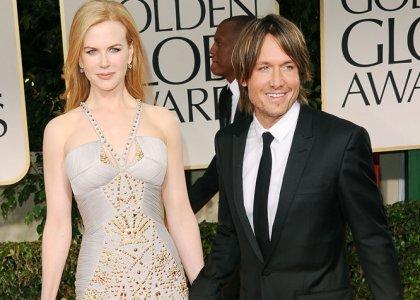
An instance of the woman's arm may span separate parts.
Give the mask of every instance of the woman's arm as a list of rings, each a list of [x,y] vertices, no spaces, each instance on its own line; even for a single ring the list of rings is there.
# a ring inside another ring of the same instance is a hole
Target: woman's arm
[[[181,135],[178,123],[172,114],[165,110],[161,110],[162,118],[160,120],[166,141],[168,156],[168,165],[162,193],[167,219],[168,230],[174,241],[189,280],[191,282],[196,278],[199,272],[204,265],[202,248],[197,220],[194,215],[188,200],[183,164],[183,157]]]
[[[63,127],[57,118],[49,123],[45,129],[43,147],[44,177],[47,205],[47,215],[42,242],[42,286],[41,299],[45,300],[56,299],[62,273],[71,243],[71,209],[72,195],[70,185],[65,172],[64,163],[64,144],[65,140]]]

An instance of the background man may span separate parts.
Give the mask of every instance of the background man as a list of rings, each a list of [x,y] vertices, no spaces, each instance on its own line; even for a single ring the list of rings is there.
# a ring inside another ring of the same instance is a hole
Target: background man
[[[214,42],[211,47],[210,52],[212,61],[211,68],[212,74],[224,77],[228,83],[221,91],[219,96],[218,109],[220,128],[223,128],[232,123],[243,119],[247,116],[238,109],[239,91],[238,83],[235,78],[235,75],[231,60],[233,50],[241,32],[255,17],[245,15],[231,17],[224,20],[219,24],[214,37]],[[218,191],[218,177],[215,157],[214,157],[203,175],[193,184],[189,190],[189,198],[194,213],[198,212]],[[239,296],[239,272],[235,271],[222,293],[222,298],[228,300],[237,299]]]
[[[240,86],[240,104],[246,112],[253,113],[253,117],[221,130],[216,136],[216,157],[220,183],[219,227],[209,259],[192,286],[190,293],[191,299],[218,299],[221,285],[236,266],[240,265],[240,299],[297,299],[352,300],[345,249],[345,231],[347,223],[353,234],[365,276],[375,299],[402,299],[402,288],[391,237],[388,231],[380,193],[375,183],[369,137],[363,128],[344,120],[307,107],[304,84],[310,80],[309,57],[303,35],[295,25],[280,16],[269,15],[253,22],[244,31],[233,54],[233,63]]]
[[[247,24],[255,18],[245,15],[231,17],[224,20],[219,24],[214,37],[214,42],[211,47],[210,52],[212,61],[211,68],[212,74],[224,77],[229,83],[220,91],[218,108],[220,128],[224,127],[235,121],[243,119],[246,115],[237,109],[239,97],[239,90],[231,60],[233,49],[240,34]],[[215,158],[213,158],[206,171],[203,176],[196,181],[189,190],[189,198],[194,213],[198,212],[218,191],[218,177]]]

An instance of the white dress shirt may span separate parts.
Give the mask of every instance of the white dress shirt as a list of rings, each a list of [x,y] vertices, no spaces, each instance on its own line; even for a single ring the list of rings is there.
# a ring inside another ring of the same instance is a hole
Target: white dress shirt
[[[237,81],[236,79],[229,83],[228,82],[228,87],[232,93],[232,107],[230,120],[230,124],[233,123],[235,114],[238,104],[240,95],[239,86]]]
[[[268,212],[269,236],[271,240],[272,229],[277,210],[282,183],[286,165],[290,150],[293,137],[295,130],[300,109],[300,104],[296,101],[285,115],[280,118],[272,127],[267,130],[261,125],[254,114],[253,120],[250,126],[247,137],[243,162],[243,172],[242,176],[243,182],[243,196],[246,213],[251,226],[254,231],[253,220],[253,215],[254,197],[256,181],[258,170],[263,148],[262,134],[268,130],[274,136],[274,140],[271,144],[272,166],[267,208]]]

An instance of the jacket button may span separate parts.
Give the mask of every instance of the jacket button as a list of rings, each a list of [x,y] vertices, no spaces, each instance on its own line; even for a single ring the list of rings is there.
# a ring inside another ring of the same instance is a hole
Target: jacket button
[[[271,270],[269,269],[264,269],[262,273],[263,276],[267,276],[271,274]]]

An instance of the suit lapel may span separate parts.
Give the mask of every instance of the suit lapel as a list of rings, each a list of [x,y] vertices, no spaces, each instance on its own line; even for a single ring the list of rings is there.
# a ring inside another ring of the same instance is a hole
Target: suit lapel
[[[233,179],[234,185],[233,189],[234,193],[234,203],[240,220],[244,229],[246,235],[250,243],[258,258],[263,262],[262,254],[247,216],[244,205],[243,194],[243,186],[242,175],[244,154],[247,136],[252,118],[250,118],[241,123],[244,123],[239,126],[240,130],[237,131],[233,136],[233,155],[232,159],[233,167]]]
[[[310,108],[301,105],[301,110],[298,119],[297,124],[285,170],[282,186],[280,193],[278,206],[273,226],[270,247],[266,261],[268,261],[277,245],[280,238],[283,227],[292,203],[304,169],[312,147],[314,139],[312,132],[312,117],[313,113]]]

